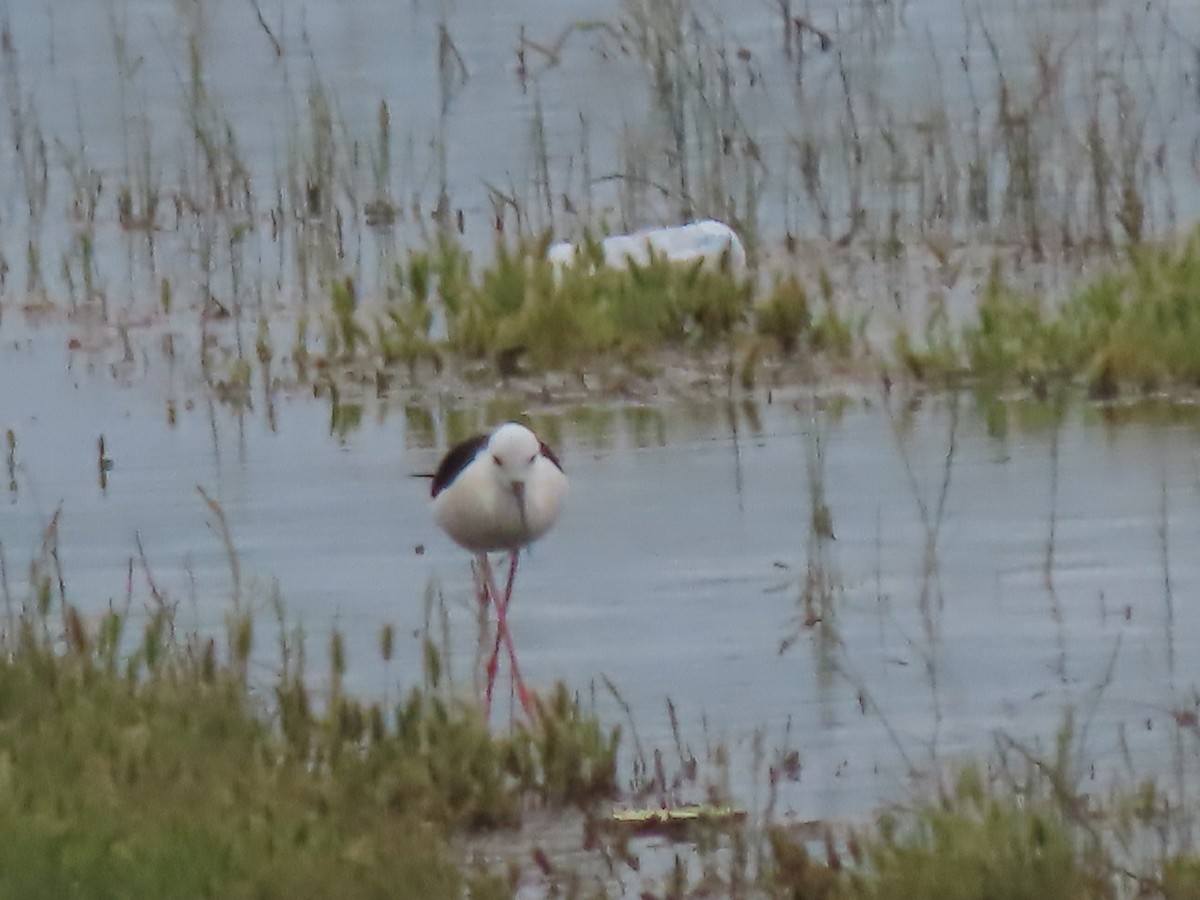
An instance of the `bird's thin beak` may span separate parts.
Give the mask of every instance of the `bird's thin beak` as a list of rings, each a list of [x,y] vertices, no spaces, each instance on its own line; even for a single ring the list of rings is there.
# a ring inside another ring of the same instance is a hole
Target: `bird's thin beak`
[[[522,529],[528,532],[528,525],[526,517],[525,484],[523,481],[513,481],[511,485],[514,496],[517,502],[521,521]]]

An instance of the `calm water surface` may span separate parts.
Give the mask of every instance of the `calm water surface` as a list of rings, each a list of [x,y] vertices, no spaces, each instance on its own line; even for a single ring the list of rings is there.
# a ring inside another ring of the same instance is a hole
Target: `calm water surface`
[[[528,680],[543,688],[560,679],[587,696],[607,676],[627,701],[644,744],[670,751],[667,698],[678,708],[684,738],[698,755],[719,739],[736,749],[732,783],[744,798],[751,794],[750,737],[762,728],[769,751],[791,741],[805,768],[784,799],[802,817],[858,816],[904,788],[907,766],[988,749],[999,731],[1027,741],[1050,740],[1068,704],[1093,711],[1085,747],[1101,774],[1120,765],[1127,745],[1137,771],[1163,771],[1171,759],[1170,713],[1194,705],[1200,670],[1200,567],[1192,550],[1200,537],[1195,415],[1151,412],[1119,425],[1095,409],[1073,409],[1056,430],[1030,410],[1013,410],[1002,435],[970,401],[936,400],[904,411],[899,400],[877,396],[821,411],[789,401],[731,406],[718,401],[650,409],[577,410],[541,418],[543,432],[556,434],[571,483],[570,507],[560,523],[523,561],[510,620]],[[183,624],[218,633],[232,593],[228,559],[197,486],[222,503],[240,559],[244,595],[264,609],[258,630],[259,676],[268,684],[276,633],[265,605],[277,581],[291,621],[303,624],[319,681],[330,628],[341,628],[350,647],[350,687],[365,696],[395,695],[417,681],[427,585],[440,585],[450,625],[451,665],[462,691],[469,691],[477,631],[466,555],[437,531],[428,513],[426,479],[442,451],[452,406],[426,408],[419,417],[380,405],[344,438],[331,434],[328,406],[300,398],[278,400],[274,432],[261,413],[238,418],[226,408],[186,402],[190,387],[170,379],[134,379],[131,385],[69,353],[51,327],[7,343],[0,359],[0,422],[17,436],[14,479],[0,504],[0,531],[12,592],[24,598],[26,569],[56,508],[68,599],[93,612],[126,601],[128,564],[140,535],[153,578],[179,606]],[[819,623],[805,629],[801,592],[810,562],[823,561],[835,589]],[[821,483],[836,537],[818,552],[811,528],[814,477]],[[391,669],[377,655],[383,623],[394,623],[402,639]],[[96,457],[100,434],[115,464],[101,488]],[[140,563],[132,585],[135,611],[151,602]],[[601,686],[595,695],[603,716],[618,722],[621,710]],[[935,521],[954,434],[941,526]],[[173,398],[179,411],[172,426],[165,410]]]
[[[368,404],[359,427],[336,435],[327,403],[283,394],[243,416],[207,397],[194,371],[195,315],[208,285],[228,303],[237,283],[251,298],[243,335],[253,335],[256,315],[296,312],[298,241],[322,223],[292,222],[276,240],[267,224],[287,191],[288,165],[309,164],[313,96],[324,95],[336,112],[339,176],[355,181],[355,204],[372,197],[370,154],[382,101],[392,117],[387,191],[407,212],[394,231],[365,229],[347,195],[334,201],[349,218],[338,277],[388,271],[405,243],[421,236],[440,187],[464,213],[464,243],[491,246],[496,188],[530,202],[542,149],[555,201],[541,226],[564,238],[598,215],[633,226],[672,219],[669,202],[630,207],[619,176],[639,161],[663,169],[663,122],[647,68],[604,28],[573,32],[555,66],[533,50],[526,84],[516,72],[519,35],[550,45],[572,23],[618,23],[634,3],[532,0],[481,10],[465,2],[259,3],[284,52],[276,56],[249,3],[7,1],[0,6],[7,42],[2,87],[28,142],[0,134],[0,428],[13,429],[17,446],[0,495],[0,534],[12,595],[25,597],[28,566],[56,509],[68,598],[88,611],[152,599],[136,546],[187,625],[218,634],[233,594],[229,561],[200,487],[224,509],[241,564],[243,596],[261,608],[256,672],[269,684],[275,635],[267,607],[275,587],[306,634],[318,679],[331,628],[342,629],[350,649],[349,687],[366,696],[394,695],[419,680],[427,588],[447,611],[452,673],[469,692],[477,637],[467,558],[432,526],[425,479],[461,422],[492,417],[456,399]],[[730,777],[740,798],[753,796],[752,737],[800,750],[804,771],[782,802],[802,818],[859,816],[905,789],[910,769],[991,747],[997,734],[1046,743],[1071,705],[1087,714],[1086,755],[1098,774],[1179,773],[1173,713],[1196,708],[1200,510],[1195,414],[1072,409],[1057,428],[1038,409],[1010,409],[1006,425],[965,398],[917,404],[870,394],[831,410],[802,399],[543,412],[535,424],[558,445],[572,483],[568,514],[523,562],[511,622],[529,680],[543,688],[563,679],[615,722],[625,718],[602,679],[619,689],[646,748],[672,748],[666,701],[677,705],[683,738],[698,755],[720,741],[735,749]],[[1137,142],[1149,229],[1172,230],[1198,216],[1196,46],[1200,44],[1200,7],[1193,3],[913,0],[891,4],[815,2],[794,7],[834,37],[832,53],[784,54],[776,4],[704,4],[689,34],[733,63],[732,104],[764,160],[753,176],[763,244],[821,233],[819,206],[802,185],[800,146],[820,149],[825,199],[841,231],[854,182],[846,151],[859,124],[867,142],[863,204],[881,234],[894,207],[908,228],[943,230],[928,196],[956,190],[979,122],[1000,223],[1013,153],[997,137],[999,82],[1042,124],[1028,149],[1042,153],[1038,194],[1048,209],[1085,218],[1087,117],[1098,113],[1117,159],[1122,136]],[[229,124],[254,189],[248,213],[172,215],[172,199],[206,191],[189,116],[189,41],[203,62],[204,111]],[[85,322],[101,296],[119,323],[159,317],[161,280],[173,282],[180,363],[68,351],[68,340],[114,336]],[[71,321],[29,325],[22,316],[28,243],[40,250],[46,300],[76,314],[82,259],[94,266],[93,295]],[[141,178],[160,186],[166,211],[149,237],[118,226],[115,195]],[[45,209],[31,215],[26,151],[35,132],[47,146]],[[891,282],[849,312],[904,306],[908,291]],[[987,260],[953,289],[957,314],[970,314]],[[73,204],[81,185],[98,184],[98,214],[86,224]],[[813,496],[827,504],[835,541],[813,535]],[[385,622],[403,638],[390,668],[376,651]],[[438,68],[442,28],[464,63],[457,75]],[[829,585],[824,606],[802,604],[805,583]],[[101,434],[115,465],[101,485],[96,448]],[[1049,75],[1056,107],[1034,109]]]
[[[38,244],[50,293],[64,293],[58,263],[64,255],[80,266],[81,186],[96,185],[98,213],[89,229],[100,288],[121,308],[129,291],[154,306],[161,276],[227,277],[226,239],[211,222],[171,213],[172,199],[208,196],[206,164],[194,136],[198,127],[210,129],[250,179],[249,223],[240,221],[235,255],[243,287],[295,286],[301,251],[271,233],[275,208],[296,211],[288,195],[315,170],[314,156],[330,153],[340,187],[333,201],[346,224],[344,265],[363,281],[374,276],[373,261],[427,238],[440,196],[462,217],[462,242],[488,251],[505,196],[524,208],[526,229],[571,238],[585,226],[634,227],[675,222],[687,212],[671,183],[672,127],[657,104],[653,65],[636,50],[638,11],[655,5],[610,0],[526,0],[483,10],[471,3],[359,0],[336,4],[281,0],[258,3],[271,36],[242,0],[181,4],[143,0],[79,5],[68,0],[9,0],[0,9],[6,32],[4,92],[25,137],[0,143],[0,232],[12,290],[25,287],[25,242]],[[1089,194],[1094,165],[1130,164],[1150,233],[1186,227],[1200,212],[1195,146],[1200,129],[1195,47],[1200,46],[1200,7],[1188,2],[1013,0],[984,4],[939,0],[875,3],[735,4],[698,0],[683,25],[686,46],[729,75],[686,115],[696,214],[735,217],[769,248],[785,235],[842,234],[858,202],[875,236],[895,225],[906,231],[975,235],[965,211],[967,165],[985,170],[993,238],[1025,240],[1011,167],[1032,156],[1047,241],[1058,228],[1086,233],[1097,204],[1118,205],[1116,182],[1102,199]],[[155,254],[116,226],[116,196],[123,187],[139,196],[150,185],[161,193]],[[361,229],[361,206],[383,189],[404,213],[394,231]],[[831,37],[825,53],[812,35],[785,53],[780,10],[786,7]],[[47,148],[44,211],[29,215],[29,170],[40,171],[37,142]],[[743,156],[737,164],[711,152],[712,119]],[[328,106],[335,149],[317,147],[318,109]],[[388,162],[378,171],[380,104],[389,110]],[[1085,153],[1094,119],[1107,154],[1099,164]],[[712,197],[703,188],[708,166],[727,166]],[[1032,120],[1024,139],[1003,126]],[[1029,141],[1024,157],[1011,149],[1016,138]],[[803,147],[814,154],[805,173]]]

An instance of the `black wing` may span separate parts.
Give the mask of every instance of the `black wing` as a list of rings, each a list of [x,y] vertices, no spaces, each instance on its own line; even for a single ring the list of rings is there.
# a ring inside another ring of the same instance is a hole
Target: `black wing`
[[[487,435],[476,435],[451,448],[442,459],[434,475],[431,490],[431,496],[435,497],[445,488],[450,485],[473,460],[476,456],[487,444],[489,439]]]
[[[541,455],[548,459],[551,462],[561,471],[563,471],[562,466],[558,458],[548,445],[543,442],[539,442]]]

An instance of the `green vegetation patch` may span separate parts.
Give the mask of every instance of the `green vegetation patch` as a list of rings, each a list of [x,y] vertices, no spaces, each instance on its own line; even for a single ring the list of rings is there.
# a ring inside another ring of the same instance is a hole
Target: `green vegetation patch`
[[[1073,900],[1112,897],[1112,889],[1105,878],[1087,869],[1071,829],[1052,804],[985,786],[977,769],[968,768],[961,772],[952,793],[940,802],[923,805],[908,817],[886,816],[880,820],[878,835],[868,848],[867,877],[858,880],[856,896],[864,898],[935,897],[950,900],[1023,900],[1034,897],[1052,897]]]
[[[994,270],[982,293],[976,322],[964,331],[962,349],[969,373],[995,385],[1027,385],[1039,390],[1051,382],[1082,381],[1093,398],[1108,399],[1124,393],[1200,386],[1200,233],[1199,229],[1183,242],[1168,247],[1141,245],[1130,250],[1127,263],[1115,271],[1096,277],[1056,308],[1038,296],[1011,288]]]
[[[309,770],[300,760],[282,758],[269,728],[248,714],[240,686],[224,674],[206,680],[187,670],[164,671],[144,679],[125,677],[79,656],[57,658],[41,651],[22,654],[0,668],[0,894],[7,896],[103,897],[384,896],[395,883],[410,884],[421,896],[455,896],[459,876],[443,856],[441,834],[418,821],[414,810],[390,811],[378,804],[360,805],[359,798],[340,789],[332,773]]]
[[[626,269],[605,266],[599,244],[587,243],[574,263],[559,267],[546,260],[544,244],[512,250],[498,245],[494,261],[473,278],[465,262],[455,266],[441,263],[440,293],[447,317],[448,344],[453,351],[469,359],[492,357],[500,361],[524,362],[536,370],[563,369],[601,354],[633,355],[659,347],[707,346],[727,338],[749,313],[750,284],[700,262],[680,265],[655,256],[643,265],[632,262]]]
[[[1117,896],[1111,861],[1081,841],[1079,823],[1069,821],[1062,807],[1047,797],[986,780],[978,768],[970,765],[959,772],[953,787],[908,809],[882,814],[868,834],[851,836],[848,848],[852,864],[846,864],[827,833],[825,840],[826,859],[817,861],[803,842],[778,826],[768,831],[774,865],[766,878],[777,896],[839,900],[879,900],[906,897],[946,900],[1026,900],[1043,897],[1064,900],[1103,900]]]
[[[606,265],[600,243],[585,240],[574,260],[566,265],[546,259],[546,240],[509,246],[499,241],[488,264],[475,268],[469,255],[455,242],[443,241],[430,250],[414,251],[393,269],[384,293],[382,309],[367,314],[360,306],[352,281],[336,282],[331,289],[319,367],[362,374],[364,364],[380,372],[405,366],[413,377],[420,366],[431,365],[438,372],[450,362],[504,376],[550,372],[581,372],[601,360],[626,365],[637,371],[653,370],[652,353],[665,350],[704,353],[715,349],[742,354],[751,367],[768,351],[786,357],[816,354],[849,356],[857,336],[852,326],[838,317],[827,277],[819,303],[813,304],[798,278],[779,279],[759,297],[754,282],[710,261],[674,262],[652,253],[646,262],[617,266]],[[301,326],[295,358],[299,364],[307,364],[306,329]]]
[[[120,654],[124,621],[114,612],[92,629],[68,606],[60,630],[45,614],[19,619],[5,635],[0,672],[0,897],[460,897],[482,873],[464,875],[446,849],[453,831],[516,824],[519,802],[588,806],[614,793],[617,731],[604,732],[562,688],[545,701],[540,723],[493,735],[473,704],[451,700],[434,687],[414,691],[392,710],[342,695],[335,670],[333,697],[319,711],[295,666],[285,665],[271,700],[261,704],[244,679],[247,645],[238,641],[231,665],[220,662],[212,639],[175,640],[166,611],[153,616],[136,651]]]

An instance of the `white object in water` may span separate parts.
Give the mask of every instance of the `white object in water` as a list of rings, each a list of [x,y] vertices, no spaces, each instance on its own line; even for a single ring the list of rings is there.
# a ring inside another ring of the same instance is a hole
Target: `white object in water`
[[[611,267],[624,267],[630,264],[645,265],[650,261],[651,254],[676,262],[691,262],[702,260],[715,269],[727,264],[732,275],[741,275],[746,269],[746,252],[736,232],[728,224],[712,219],[704,219],[677,226],[655,228],[606,237],[601,243],[605,264]],[[547,252],[548,259],[557,266],[567,265],[575,260],[577,247],[567,241],[551,244]]]

